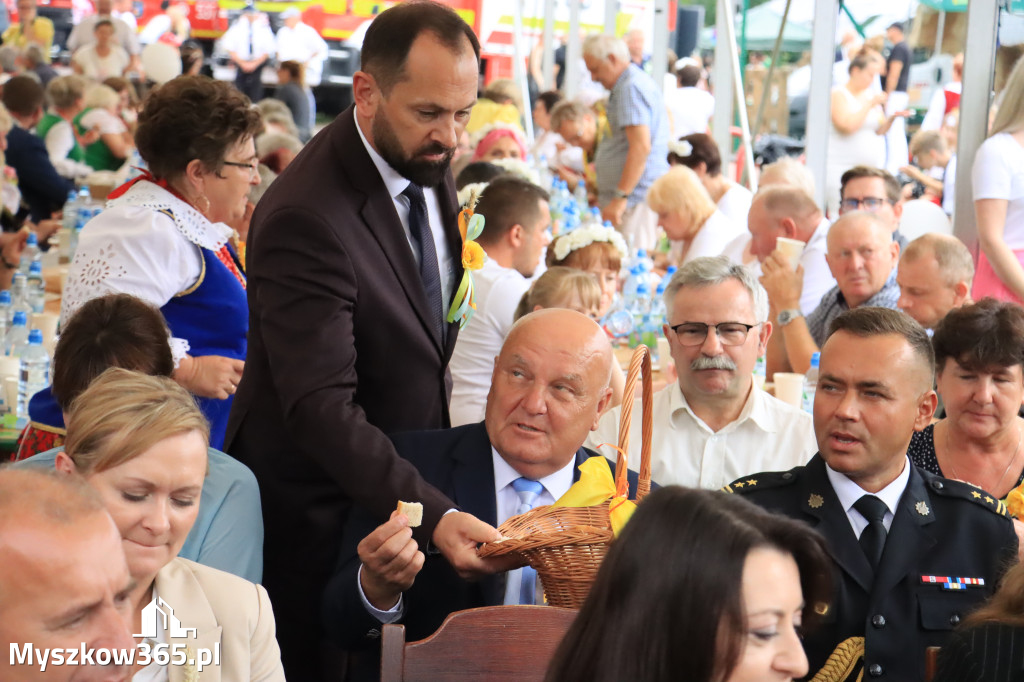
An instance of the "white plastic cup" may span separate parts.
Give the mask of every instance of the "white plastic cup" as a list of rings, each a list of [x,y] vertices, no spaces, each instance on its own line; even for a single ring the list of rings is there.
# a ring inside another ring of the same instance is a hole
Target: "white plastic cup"
[[[802,403],[804,380],[804,374],[783,372],[776,372],[773,377],[775,393],[775,397],[782,401],[799,408]]]
[[[794,271],[799,267],[801,257],[805,246],[805,242],[798,240],[782,237],[777,237],[776,251],[780,251],[788,261]]]
[[[0,381],[7,378],[12,378],[17,379],[20,371],[20,362],[19,358],[14,358],[6,356],[0,356]]]
[[[17,412],[18,388],[18,377],[5,377],[3,380],[4,393],[6,402],[9,409],[12,413]]]
[[[670,347],[668,340],[660,336],[657,340],[657,348],[660,370],[665,373],[670,364],[673,364],[673,360]]]
[[[56,335],[59,319],[59,315],[55,313],[47,313],[37,313],[32,316],[31,328],[37,328],[41,330],[43,337],[43,345],[52,356],[56,340]]]

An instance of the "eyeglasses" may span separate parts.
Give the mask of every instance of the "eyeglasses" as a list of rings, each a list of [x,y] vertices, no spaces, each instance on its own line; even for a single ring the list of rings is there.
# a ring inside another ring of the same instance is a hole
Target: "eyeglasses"
[[[866,197],[861,199],[853,198],[843,198],[840,205],[843,211],[854,211],[859,210],[862,206],[864,211],[873,211],[877,210],[887,203],[894,203],[885,198],[871,197]]]
[[[248,169],[250,176],[258,176],[258,169],[259,161],[255,159],[249,162],[242,162],[222,161],[223,165],[241,168]]]
[[[698,346],[704,344],[710,327],[714,327],[721,343],[726,346],[736,346],[741,345],[746,341],[749,331],[763,323],[749,324],[734,322],[722,322],[715,325],[709,325],[705,323],[686,322],[670,327],[676,335],[681,345],[689,347]]]

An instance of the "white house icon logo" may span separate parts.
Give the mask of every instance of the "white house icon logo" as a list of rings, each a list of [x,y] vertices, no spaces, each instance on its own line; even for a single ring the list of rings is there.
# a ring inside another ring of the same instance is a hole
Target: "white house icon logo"
[[[170,638],[184,638],[190,634],[194,639],[197,635],[197,628],[183,628],[179,619],[173,614],[173,608],[161,598],[157,596],[143,609],[141,616],[141,625],[142,633],[134,634],[133,637],[142,638],[156,639],[158,630],[165,630]]]

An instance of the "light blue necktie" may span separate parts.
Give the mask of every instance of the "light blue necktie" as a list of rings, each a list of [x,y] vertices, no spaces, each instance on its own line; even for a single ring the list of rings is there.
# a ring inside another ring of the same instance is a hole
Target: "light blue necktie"
[[[516,511],[517,515],[525,513],[533,508],[539,495],[543,492],[544,488],[540,482],[521,477],[513,481],[512,485],[519,497],[520,504]],[[521,584],[518,604],[536,604],[536,592],[537,574],[535,569],[529,566],[521,568]]]

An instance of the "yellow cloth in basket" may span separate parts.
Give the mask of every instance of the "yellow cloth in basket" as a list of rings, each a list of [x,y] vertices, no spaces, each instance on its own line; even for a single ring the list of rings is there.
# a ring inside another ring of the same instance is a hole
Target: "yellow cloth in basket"
[[[624,491],[617,491],[614,479],[606,460],[602,457],[591,457],[578,467],[581,473],[579,480],[561,497],[554,503],[553,507],[586,507],[598,505],[610,499],[612,500],[609,509],[612,528],[615,535],[619,534],[635,510],[636,504],[628,499],[628,482]]]

